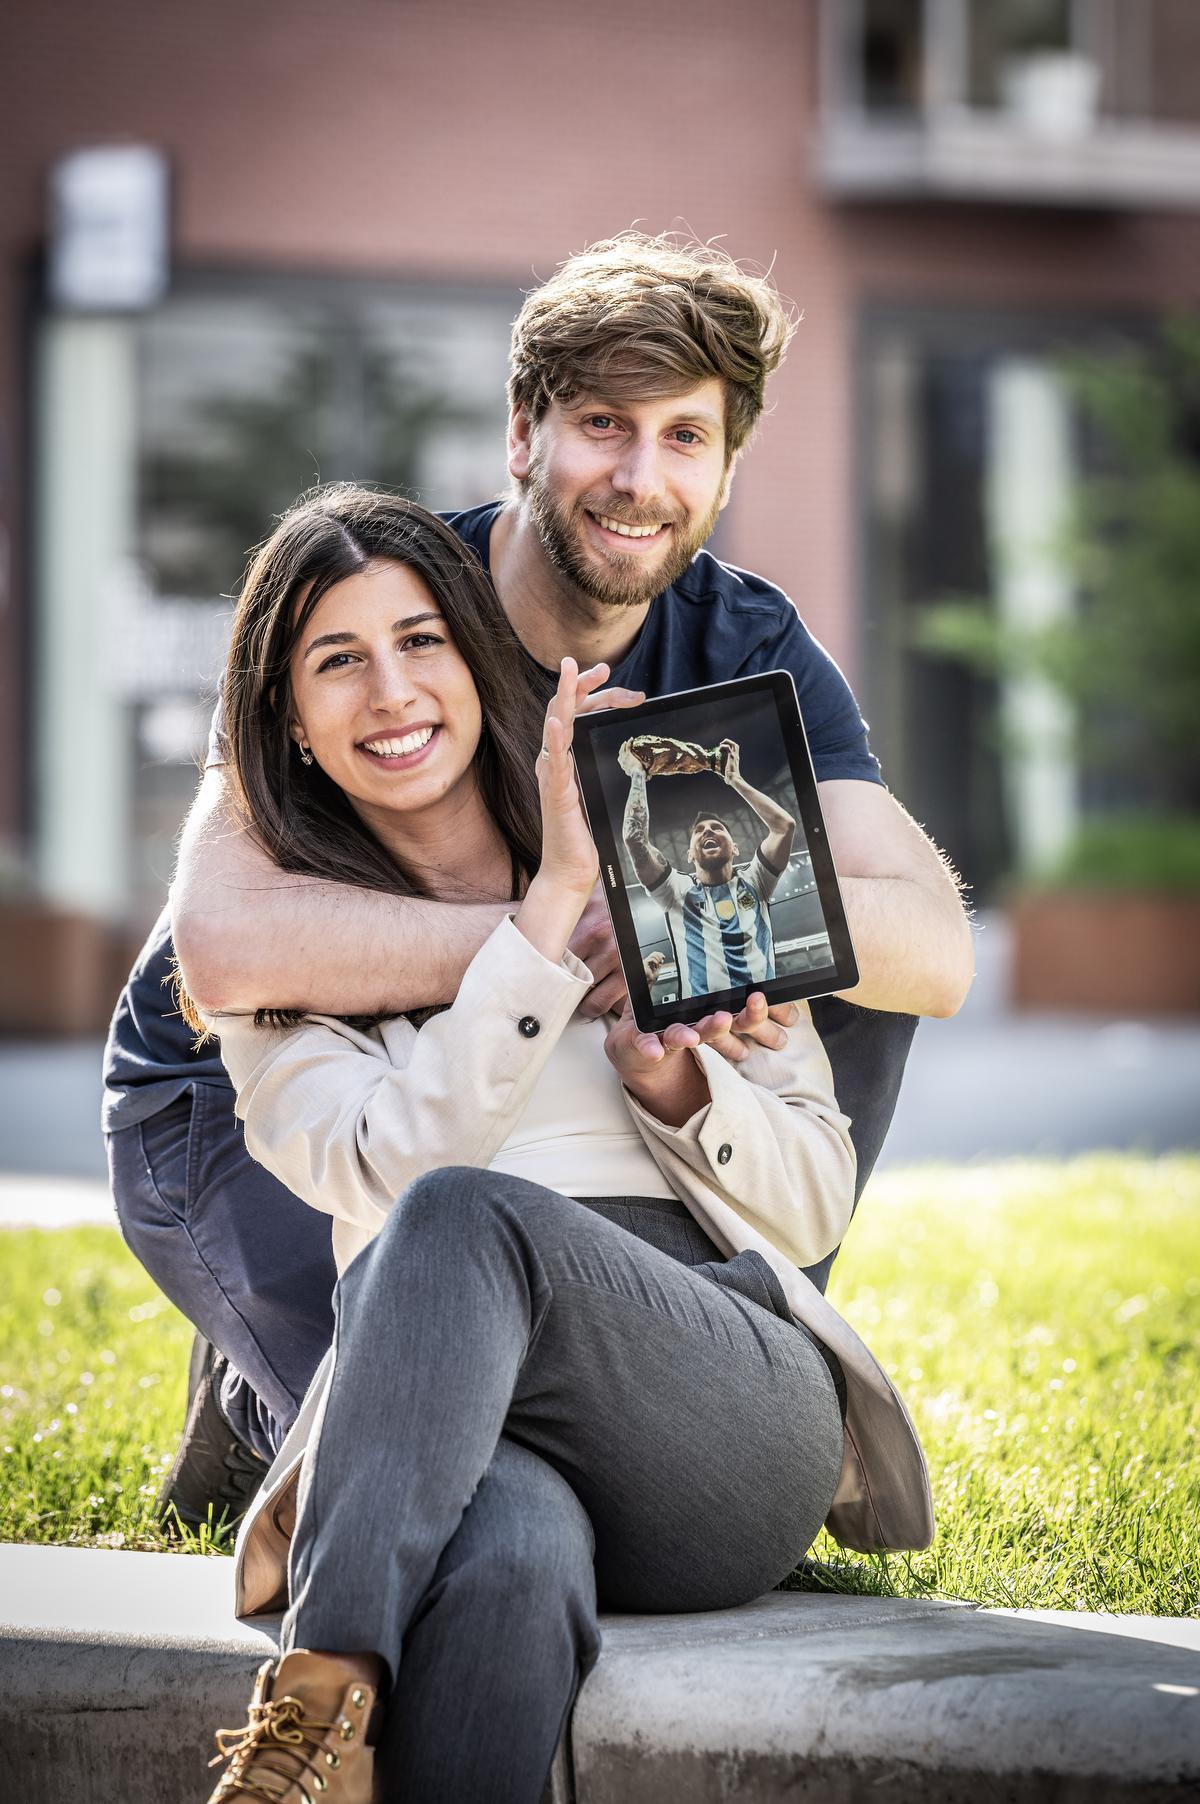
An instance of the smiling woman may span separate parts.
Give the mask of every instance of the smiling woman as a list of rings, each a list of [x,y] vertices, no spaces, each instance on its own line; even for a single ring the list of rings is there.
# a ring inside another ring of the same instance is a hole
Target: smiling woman
[[[483,725],[479,695],[469,667],[426,583],[415,571],[390,559],[377,559],[335,585],[315,606],[293,649],[290,664],[292,715],[288,731],[402,867],[415,879],[431,868],[445,870],[451,846],[473,872],[482,893],[510,893],[512,864],[504,835],[481,801],[475,759]],[[427,827],[424,812],[437,807],[437,822]]]
[[[541,707],[529,688],[527,660],[487,580],[449,527],[400,498],[346,484],[301,499],[252,561],[236,616],[223,695],[231,771],[240,808],[253,833],[283,870],[398,894],[429,894],[430,871],[444,865],[445,827],[432,838],[421,829],[421,808],[449,797],[457,800],[454,834],[470,831],[476,892],[511,897],[520,871],[533,872],[540,856],[539,800],[527,750],[541,735]],[[402,791],[408,833],[387,810]]]

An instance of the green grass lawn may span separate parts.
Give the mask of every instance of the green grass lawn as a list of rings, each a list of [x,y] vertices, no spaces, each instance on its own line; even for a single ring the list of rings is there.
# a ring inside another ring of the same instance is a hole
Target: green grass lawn
[[[922,1169],[877,1179],[836,1269],[830,1295],[897,1379],[922,1433],[937,1500],[939,1531],[932,1549],[918,1556],[859,1560],[823,1536],[814,1551],[839,1588],[968,1598],[990,1604],[1200,1615],[1200,1158],[1105,1157],[1067,1162]],[[181,1418],[190,1332],[107,1228],[7,1232],[0,1238],[0,1539],[136,1547],[163,1546],[149,1509],[162,1469],[174,1453]]]

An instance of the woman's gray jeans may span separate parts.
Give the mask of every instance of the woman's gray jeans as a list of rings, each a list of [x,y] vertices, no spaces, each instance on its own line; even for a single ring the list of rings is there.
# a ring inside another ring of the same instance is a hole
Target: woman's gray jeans
[[[537,1804],[575,1691],[599,1653],[596,1607],[635,1612],[712,1610],[743,1603],[776,1585],[803,1555],[826,1516],[841,1465],[842,1429],[834,1382],[817,1343],[793,1322],[771,1268],[754,1252],[726,1262],[679,1203],[635,1199],[577,1202],[525,1181],[468,1167],[426,1174],[402,1195],[379,1235],[338,1281],[333,1376],[305,1469],[292,1555],[284,1647],[379,1653],[393,1676],[380,1755],[382,1798],[413,1804]]]

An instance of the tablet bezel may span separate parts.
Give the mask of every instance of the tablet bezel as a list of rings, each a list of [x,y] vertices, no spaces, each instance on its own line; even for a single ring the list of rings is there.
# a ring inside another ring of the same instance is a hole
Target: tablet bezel
[[[628,709],[607,709],[577,717],[574,732],[574,753],[580,790],[600,859],[600,875],[637,1026],[643,1031],[660,1032],[674,1022],[692,1022],[719,1010],[740,1011],[750,994],[760,990],[771,1004],[810,998],[850,989],[858,982],[859,973],[819,800],[817,783],[792,676],[786,669],[773,671],[653,698]],[[710,700],[742,697],[769,699],[774,706],[800,811],[800,825],[810,857],[834,963],[815,973],[793,973],[760,983],[656,1005],[652,1000],[620,858],[620,851],[596,761],[594,734],[619,719],[630,735],[651,730],[670,735],[672,716]]]

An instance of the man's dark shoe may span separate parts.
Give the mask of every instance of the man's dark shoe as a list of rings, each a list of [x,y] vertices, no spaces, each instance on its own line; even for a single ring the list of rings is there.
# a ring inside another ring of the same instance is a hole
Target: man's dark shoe
[[[267,1463],[234,1433],[220,1412],[218,1400],[222,1377],[229,1362],[200,1334],[195,1335],[189,1369],[188,1410],[181,1446],[156,1498],[156,1513],[166,1533],[178,1537],[181,1524],[196,1532],[203,1524],[236,1526],[255,1495],[267,1470]]]

